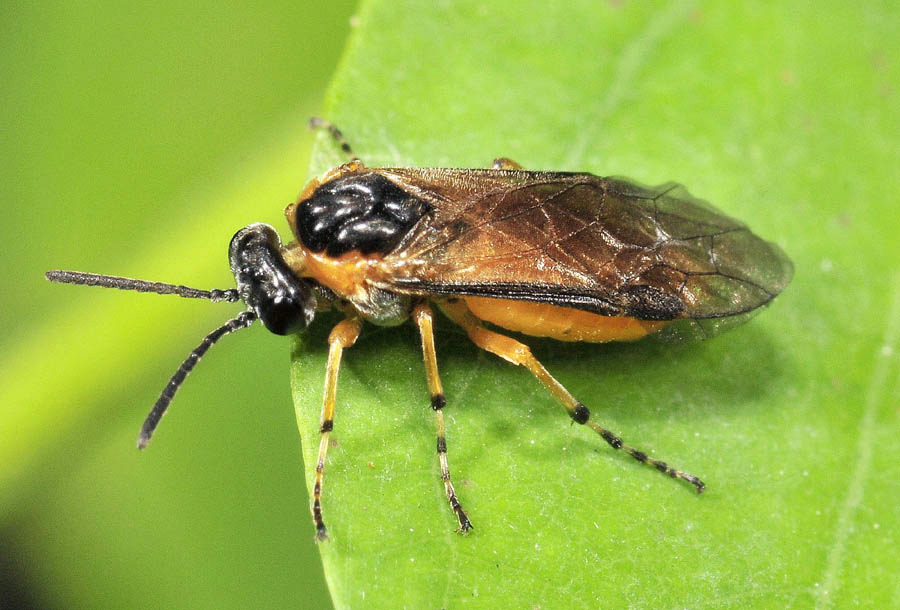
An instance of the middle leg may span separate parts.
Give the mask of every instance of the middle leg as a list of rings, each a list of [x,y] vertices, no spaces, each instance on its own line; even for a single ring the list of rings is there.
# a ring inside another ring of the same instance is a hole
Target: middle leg
[[[427,304],[423,303],[415,307],[413,315],[421,336],[427,383],[431,397],[431,405],[435,413],[437,422],[437,448],[441,469],[441,478],[444,483],[447,499],[459,522],[458,532],[464,533],[473,528],[457,497],[450,475],[445,434],[445,425],[442,410],[446,403],[437,367],[433,333],[433,312]]]

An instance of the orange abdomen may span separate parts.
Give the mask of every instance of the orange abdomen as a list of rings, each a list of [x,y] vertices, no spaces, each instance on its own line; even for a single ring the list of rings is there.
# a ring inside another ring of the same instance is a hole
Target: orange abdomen
[[[476,317],[506,329],[534,336],[552,338],[565,341],[603,342],[614,341],[631,341],[639,339],[659,329],[668,322],[644,321],[633,318],[605,316],[570,308],[547,304],[512,300],[478,297],[464,297],[465,304]]]

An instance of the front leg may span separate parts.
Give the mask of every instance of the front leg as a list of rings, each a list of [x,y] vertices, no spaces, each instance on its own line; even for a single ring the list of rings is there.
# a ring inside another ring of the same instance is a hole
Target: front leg
[[[360,161],[354,152],[351,146],[342,133],[335,125],[325,120],[318,117],[311,117],[308,122],[308,127],[310,130],[321,129],[327,131],[338,146],[347,157],[349,162]]]
[[[314,524],[316,528],[315,540],[320,541],[328,540],[328,533],[323,521],[322,514],[321,499],[325,462],[328,446],[328,438],[333,426],[337,382],[343,349],[352,346],[358,338],[362,325],[360,320],[356,318],[348,318],[338,323],[333,329],[329,336],[329,353],[326,371],[324,395],[320,424],[320,432],[321,438],[316,465],[313,495],[314,500],[312,509]]]

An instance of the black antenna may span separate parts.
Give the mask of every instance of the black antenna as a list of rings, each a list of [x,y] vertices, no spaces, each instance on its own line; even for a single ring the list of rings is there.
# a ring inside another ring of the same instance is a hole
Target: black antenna
[[[201,342],[189,355],[172,376],[160,395],[146,419],[141,429],[137,444],[139,449],[144,449],[148,444],[153,433],[174,397],[177,391],[187,376],[210,347],[225,335],[249,326],[257,319],[257,315],[250,311],[245,311],[210,333]]]
[[[114,276],[63,270],[52,270],[45,273],[45,277],[52,282],[104,287],[149,293],[166,294],[174,294],[186,298],[196,298],[205,299],[215,302],[220,301],[237,302],[240,298],[236,289],[227,289],[223,290],[215,289],[207,291],[184,286],[158,282],[154,282]]]
[[[235,302],[241,299],[237,289],[215,289],[207,291],[179,285],[106,275],[63,270],[52,270],[45,273],[45,277],[52,282],[93,286],[160,294],[173,294],[186,298],[195,298],[206,299],[214,302],[221,301]],[[209,348],[225,335],[250,326],[258,317],[254,311],[245,311],[207,335],[202,341],[189,355],[172,376],[157,400],[142,426],[137,445],[139,449],[145,449],[153,433],[183,382]]]

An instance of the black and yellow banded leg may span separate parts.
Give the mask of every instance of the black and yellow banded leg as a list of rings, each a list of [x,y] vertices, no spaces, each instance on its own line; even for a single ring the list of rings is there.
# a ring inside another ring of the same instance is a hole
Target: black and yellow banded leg
[[[464,533],[473,528],[457,497],[451,480],[447,452],[443,411],[446,401],[442,388],[437,366],[433,332],[433,312],[427,304],[420,304],[414,308],[413,316],[420,332],[428,387],[431,397],[431,405],[436,415],[437,427],[437,452],[440,460],[441,478],[444,484],[447,499],[459,522],[458,532]]]
[[[484,327],[479,319],[472,314],[461,300],[443,302],[440,307],[453,321],[462,326],[470,338],[477,346],[498,356],[514,364],[525,366],[565,408],[572,420],[579,424],[586,424],[599,434],[612,448],[623,450],[639,462],[645,463],[674,478],[685,480],[693,485],[700,494],[705,488],[705,484],[695,476],[671,467],[665,462],[649,457],[646,453],[624,443],[618,436],[591,419],[589,409],[570,394],[543,366],[532,354],[527,346],[511,338],[489,330]]]
[[[343,349],[352,346],[358,338],[361,328],[361,320],[353,318],[348,318],[337,324],[332,330],[328,338],[329,346],[329,353],[326,371],[324,394],[320,425],[320,443],[316,465],[313,495],[313,518],[316,529],[316,541],[322,541],[328,538],[327,530],[322,519],[321,499],[325,462],[328,446],[329,434],[333,428],[333,423],[337,382]]]
[[[308,122],[308,128],[312,130],[317,129],[323,129],[329,132],[332,138],[341,149],[348,157],[350,161],[359,161],[351,146],[342,133],[335,125],[323,119],[316,117],[312,117]]]

